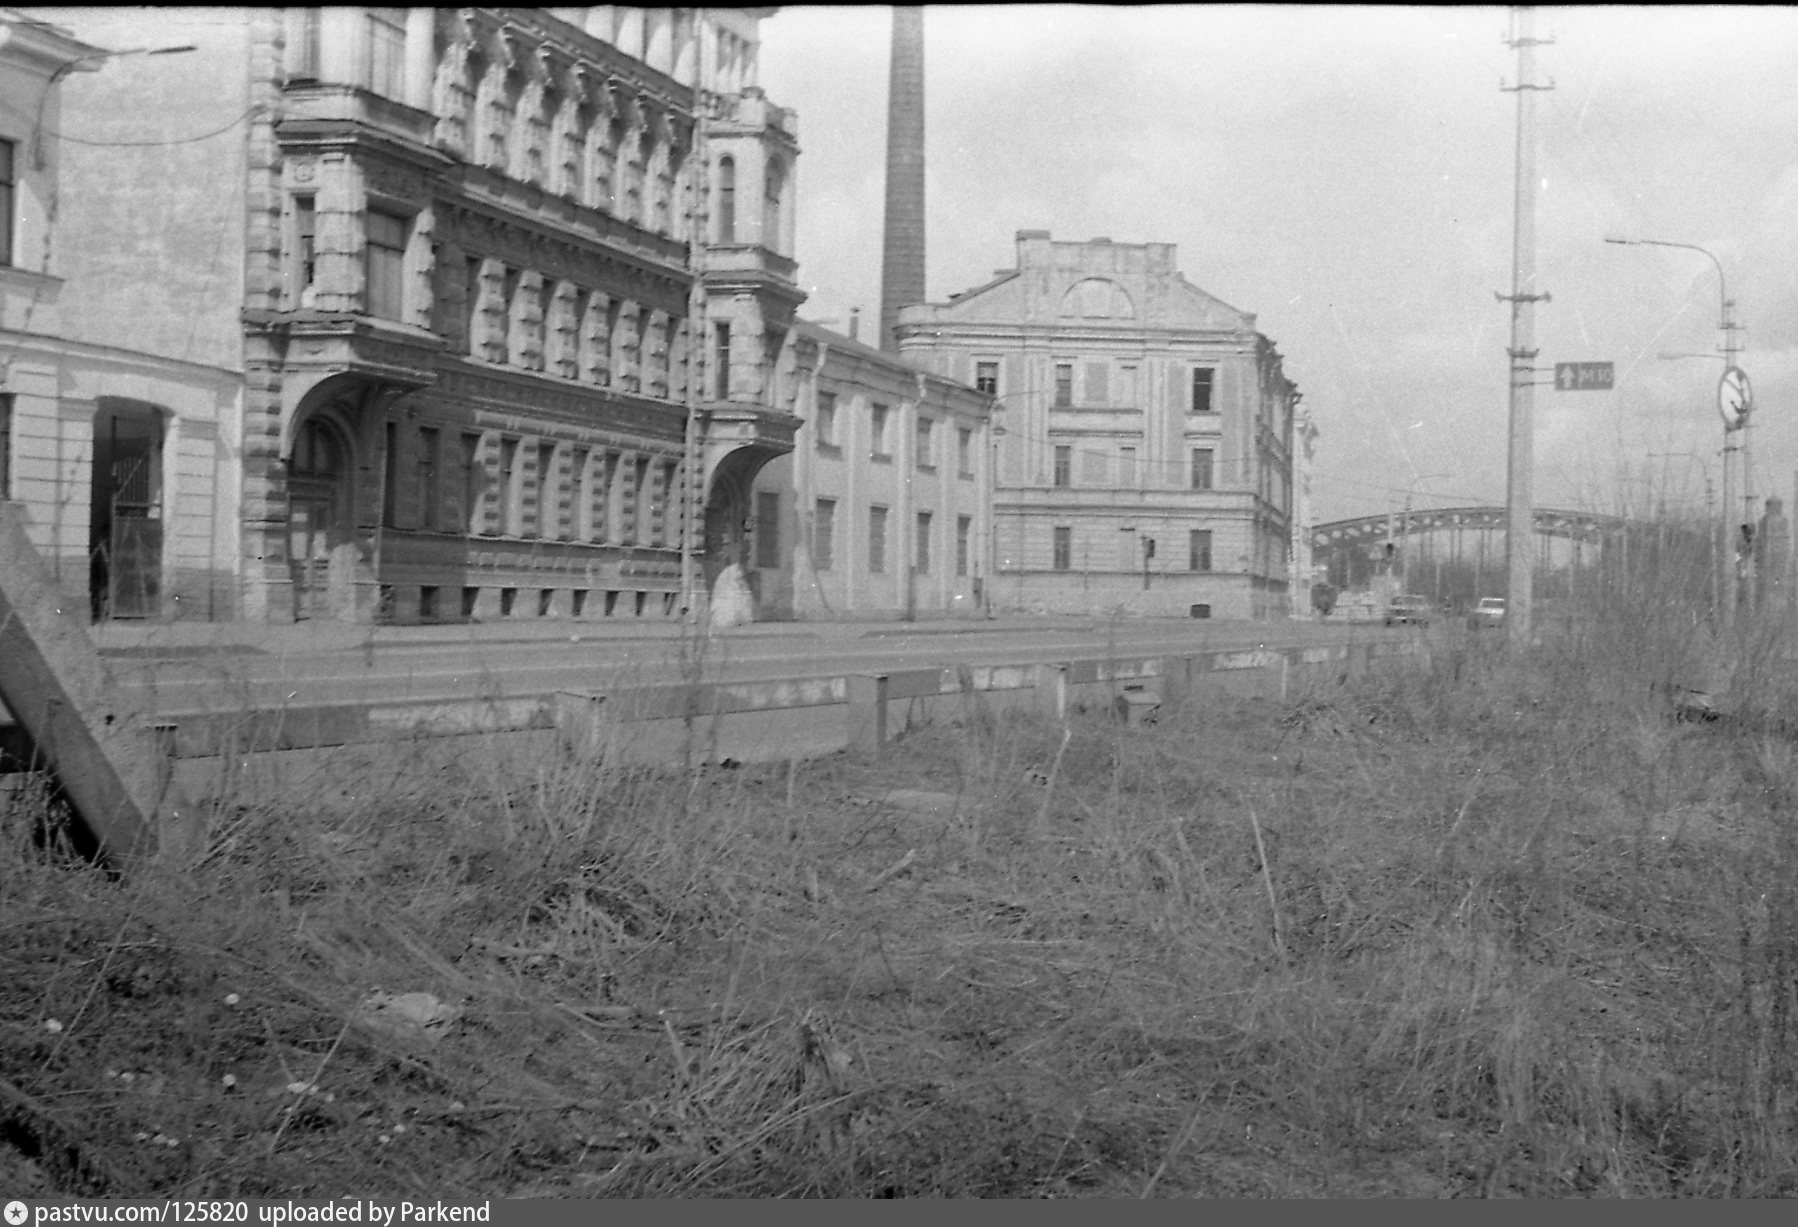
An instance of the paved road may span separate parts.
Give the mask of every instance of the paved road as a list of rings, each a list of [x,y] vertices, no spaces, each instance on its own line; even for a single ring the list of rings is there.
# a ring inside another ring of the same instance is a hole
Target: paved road
[[[746,681],[971,664],[1008,664],[1115,656],[1147,656],[1265,646],[1281,647],[1401,637],[1411,632],[1362,623],[1011,620],[904,624],[834,623],[762,624],[701,636],[669,626],[640,627],[581,623],[392,628],[101,627],[95,635],[120,686],[138,697],[126,705],[165,716],[325,705],[531,696],[691,679]]]

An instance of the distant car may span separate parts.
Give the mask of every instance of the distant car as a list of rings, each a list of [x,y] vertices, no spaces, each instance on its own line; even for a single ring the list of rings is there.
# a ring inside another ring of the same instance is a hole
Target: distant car
[[[1390,626],[1400,623],[1422,626],[1428,626],[1433,613],[1433,606],[1429,598],[1418,594],[1405,594],[1392,597],[1388,603],[1385,615],[1385,625]]]
[[[1506,599],[1494,597],[1481,598],[1476,608],[1469,614],[1469,626],[1475,629],[1501,626],[1504,620],[1506,607]]]

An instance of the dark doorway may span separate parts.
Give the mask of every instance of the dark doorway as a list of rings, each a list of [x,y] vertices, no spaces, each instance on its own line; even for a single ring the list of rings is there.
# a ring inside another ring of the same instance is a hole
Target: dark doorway
[[[95,420],[90,526],[90,603],[94,620],[156,617],[160,611],[163,532],[162,507],[163,414],[154,407],[138,403],[101,400]]]
[[[328,422],[314,415],[299,427],[288,467],[288,555],[296,620],[330,615],[332,606],[332,561],[334,553],[350,539],[347,489],[348,455],[343,436]]]

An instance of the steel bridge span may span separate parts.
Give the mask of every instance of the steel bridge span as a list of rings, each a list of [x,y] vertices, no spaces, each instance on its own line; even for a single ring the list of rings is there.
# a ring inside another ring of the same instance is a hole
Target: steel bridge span
[[[1507,510],[1503,505],[1420,509],[1347,519],[1314,525],[1310,533],[1316,562],[1327,565],[1332,583],[1348,588],[1356,563],[1379,565],[1390,545],[1409,548],[1410,541],[1425,543],[1433,560],[1465,561],[1496,574],[1504,568],[1502,540],[1506,530]],[[1623,517],[1587,512],[1540,508],[1533,511],[1533,529],[1537,536],[1569,543],[1569,552],[1576,560],[1587,547],[1599,547],[1620,533],[1627,522]],[[1438,550],[1435,544],[1446,536],[1448,550]],[[1552,549],[1544,551],[1544,562],[1552,562]]]

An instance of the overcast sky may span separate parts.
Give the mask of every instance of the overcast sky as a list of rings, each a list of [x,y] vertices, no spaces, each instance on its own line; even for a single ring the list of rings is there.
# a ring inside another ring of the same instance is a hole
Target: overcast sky
[[[1257,317],[1257,327],[1277,343],[1320,429],[1313,486],[1317,521],[1384,511],[1411,495],[1416,506],[1504,502],[1509,308],[1493,296],[1511,288],[1516,102],[1506,8],[1374,7],[1246,6],[981,6],[926,9],[928,297],[938,302],[1013,264],[1015,230],[1048,229],[1057,240],[1172,241],[1188,280]],[[1703,254],[1602,243],[1607,234],[1697,244],[1715,253],[1725,269],[1759,406],[1751,434],[1755,492],[1792,498],[1798,461],[1798,29],[1794,8],[1541,8],[1537,76],[1556,88],[1538,95],[1538,224],[1538,362],[1609,360],[1617,365],[1614,392],[1536,391],[1537,505],[1614,510],[1664,496],[1700,505],[1707,478],[1720,489],[1719,359],[1660,360],[1664,352],[1713,353],[1718,342],[1718,274]],[[878,315],[890,9],[786,7],[762,25],[761,80],[771,99],[798,112],[800,140],[798,250],[807,316],[844,329],[850,307],[862,307],[865,338]]]

